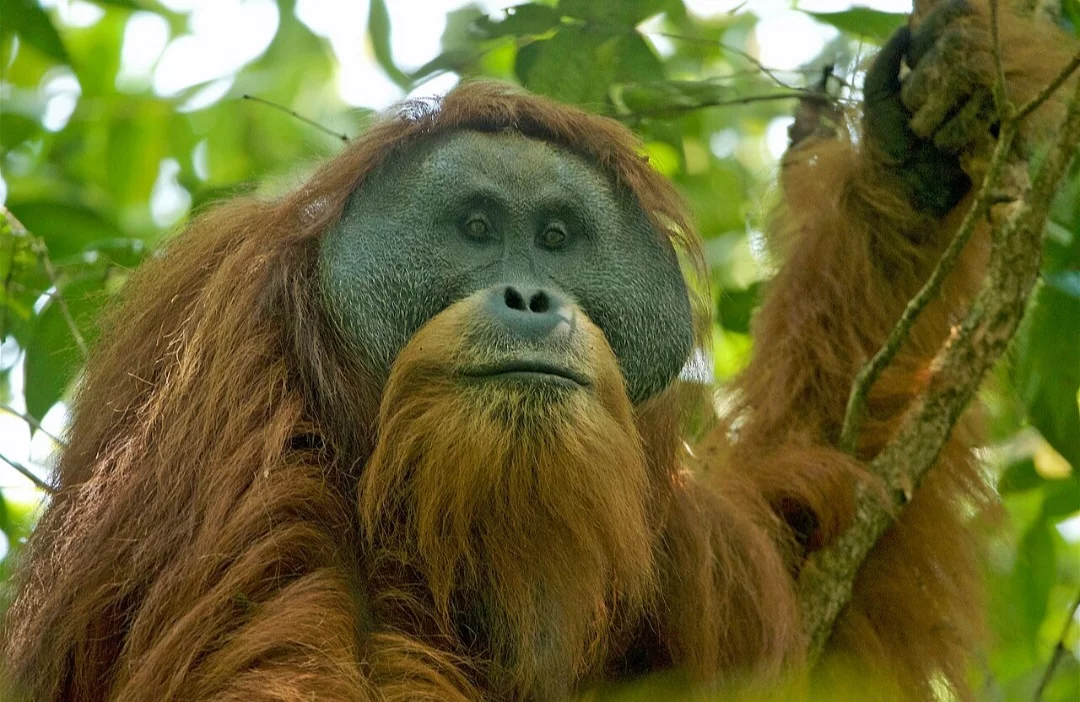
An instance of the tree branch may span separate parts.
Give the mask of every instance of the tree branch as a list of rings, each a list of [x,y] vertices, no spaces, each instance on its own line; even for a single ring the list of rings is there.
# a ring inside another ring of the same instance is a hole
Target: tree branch
[[[1017,109],[1015,118],[1020,121],[1027,117],[1039,107],[1058,89],[1062,86],[1077,69],[1080,65],[1080,53],[1077,53],[1070,62],[1066,65],[1055,79],[1049,83],[1035,96],[1026,103]]]
[[[19,418],[34,430],[41,433],[62,448],[66,445],[64,441],[44,428],[38,420],[7,405],[0,405],[0,410]]]
[[[1014,185],[1021,192],[1006,208],[1008,216],[993,222],[988,272],[966,317],[953,333],[936,359],[927,392],[916,401],[896,436],[869,465],[870,471],[884,481],[888,502],[866,489],[858,490],[854,523],[832,545],[813,554],[804,567],[798,584],[811,663],[818,659],[832,631],[836,617],[850,599],[854,578],[870,551],[908,501],[926,473],[936,461],[953,428],[988,371],[1004,351],[1020,323],[1030,293],[1037,279],[1042,253],[1042,233],[1050,203],[1080,145],[1080,81],[1068,104],[1065,121],[1043,164],[1029,186]],[[1002,169],[988,174],[962,228],[982,216],[975,209],[988,206],[989,193],[997,192]],[[880,373],[881,368],[861,371],[848,408],[859,409],[870,387],[864,383]],[[1002,121],[1002,139],[1008,143],[1020,126],[1014,111],[1010,119]],[[1027,164],[1010,158],[1008,174],[1018,183],[1023,183]],[[890,341],[897,346],[907,337],[905,331],[890,335]],[[847,443],[854,445],[856,429],[848,427]],[[925,302],[915,304],[923,294],[922,290],[909,307],[917,312]],[[892,358],[888,343],[879,355]],[[845,426],[859,421],[852,416],[845,419]]]
[[[955,265],[961,252],[996,199],[996,188],[1017,132],[1014,123],[1000,133],[986,176],[979,191],[957,232],[924,285],[910,301],[882,347],[856,375],[847,404],[839,442],[840,449],[848,453],[854,453],[857,438],[869,393],[874,384],[898,353],[920,314],[937,295],[944,281]]]
[[[34,484],[39,489],[53,496],[57,492],[53,487],[38,477],[28,468],[19,462],[0,453],[0,460],[10,466]]]
[[[248,100],[265,105],[274,109],[282,112],[314,128],[347,144],[349,143],[349,137],[345,134],[337,132],[311,119],[300,114],[293,110],[274,102],[260,97],[248,94],[243,94],[240,99]]]
[[[1055,671],[1061,660],[1067,652],[1067,638],[1080,605],[1080,593],[1078,593],[1069,610],[1060,635],[1057,640],[1050,660],[1041,678],[1033,696],[1034,702],[1040,701],[1047,686],[1052,679]]]

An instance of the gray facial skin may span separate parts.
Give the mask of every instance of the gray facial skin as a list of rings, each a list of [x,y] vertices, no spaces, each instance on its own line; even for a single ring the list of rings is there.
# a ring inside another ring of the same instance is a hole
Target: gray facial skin
[[[676,257],[630,195],[620,192],[600,170],[559,146],[511,133],[460,131],[438,136],[408,147],[379,168],[351,196],[340,222],[323,237],[320,253],[320,278],[325,302],[372,369],[386,377],[397,354],[420,327],[451,304],[479,290],[505,284],[545,289],[574,301],[605,334],[621,366],[630,399],[637,403],[657,393],[675,378],[688,358],[693,342],[690,304]]]

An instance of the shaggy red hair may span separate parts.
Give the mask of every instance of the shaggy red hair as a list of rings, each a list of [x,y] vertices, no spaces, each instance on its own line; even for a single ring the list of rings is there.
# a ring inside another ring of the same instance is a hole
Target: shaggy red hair
[[[59,462],[56,494],[30,541],[5,629],[5,684],[33,700],[454,700],[558,695],[600,681],[677,667],[702,680],[773,677],[802,647],[791,577],[805,549],[827,542],[848,522],[861,463],[832,449],[851,379],[926,275],[956,221],[931,222],[908,209],[873,155],[841,142],[810,142],[793,153],[784,174],[786,207],[774,230],[783,265],[757,318],[755,359],[737,383],[738,411],[703,443],[696,461],[684,455],[681,423],[697,406],[680,383],[635,408],[615,388],[615,364],[602,343],[593,361],[610,389],[593,405],[524,432],[464,418],[478,408],[434,381],[430,369],[454,349],[454,308],[436,318],[403,353],[386,388],[358,361],[319,304],[315,271],[319,238],[374,169],[417,140],[451,130],[512,131],[561,145],[598,165],[636,198],[657,228],[701,276],[701,248],[679,196],[642,158],[632,133],[615,122],[494,84],[471,83],[436,101],[410,102],[363,136],[296,191],[271,202],[237,199],[200,217],[135,273],[90,362],[75,402],[69,443]],[[987,499],[960,431],[923,489],[867,563],[834,641],[836,653],[872,662],[917,696],[938,676],[963,691],[963,671],[978,625],[977,579],[960,509]],[[893,370],[876,385],[857,458],[871,458],[895,431],[978,268],[978,245],[934,310],[927,311]],[[1021,87],[1056,71],[1053,40],[1028,52],[1029,38],[1008,44],[1009,71]],[[532,487],[497,478],[527,454],[551,468],[540,503]],[[494,612],[482,644],[447,623],[468,608]],[[544,578],[554,609],[538,609],[535,579]],[[699,341],[708,329],[707,306],[697,303]],[[492,515],[485,495],[509,513]]]

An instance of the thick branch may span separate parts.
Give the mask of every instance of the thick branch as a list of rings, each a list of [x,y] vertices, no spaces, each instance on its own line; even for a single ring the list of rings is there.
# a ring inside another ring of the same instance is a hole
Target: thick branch
[[[855,522],[833,545],[812,555],[802,572],[799,587],[811,663],[819,657],[831,633],[836,617],[850,599],[854,578],[869,552],[907,502],[930,467],[935,463],[954,426],[978,388],[984,376],[1002,354],[1020,323],[1029,294],[1037,279],[1041,256],[1042,232],[1052,198],[1080,144],[1080,82],[1069,103],[1065,124],[1026,194],[1011,205],[1011,215],[1003,222],[996,222],[991,233],[991,252],[988,273],[968,313],[939,354],[926,394],[918,399],[895,437],[870,464],[870,471],[884,480],[889,498],[887,505],[868,491],[859,492]],[[1003,125],[1003,132],[1018,127],[1015,119]],[[984,183],[981,191],[997,188],[996,183]],[[1018,163],[1013,171],[1023,173],[1023,163]]]

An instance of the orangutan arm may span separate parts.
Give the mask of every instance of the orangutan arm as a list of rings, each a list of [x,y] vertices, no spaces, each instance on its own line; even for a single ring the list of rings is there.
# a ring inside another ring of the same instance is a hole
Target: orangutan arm
[[[771,241],[782,263],[755,321],[755,355],[735,384],[738,424],[724,425],[702,448],[722,453],[724,462],[751,475],[805,552],[831,540],[851,519],[853,481],[868,478],[856,462],[836,448],[853,377],[884,341],[906,305],[928,277],[967,208],[957,170],[962,160],[978,179],[978,153],[988,141],[994,116],[990,91],[994,76],[987,9],[950,1],[926,21],[938,23],[931,36],[917,27],[909,37],[894,39],[868,77],[863,132],[858,145],[836,139],[807,141],[792,148],[785,158],[782,176],[784,204],[771,229]],[[961,691],[971,649],[982,630],[976,547],[964,529],[960,509],[992,502],[992,493],[979,475],[969,453],[974,436],[970,422],[963,422],[901,520],[883,538],[860,573],[852,602],[836,628],[832,649],[858,661],[871,661],[913,696],[923,695],[932,676],[942,674]],[[923,312],[895,360],[873,387],[855,451],[859,460],[871,459],[896,431],[903,414],[923,386],[931,361],[975,288],[986,252],[985,230],[971,241],[937,299]],[[1061,33],[1007,15],[1002,21],[1001,38],[1010,99],[1021,104],[1056,76],[1078,47]],[[1023,137],[1031,141],[1060,113],[1063,90],[1026,124]],[[900,41],[908,61],[919,64],[901,86],[887,62]]]

